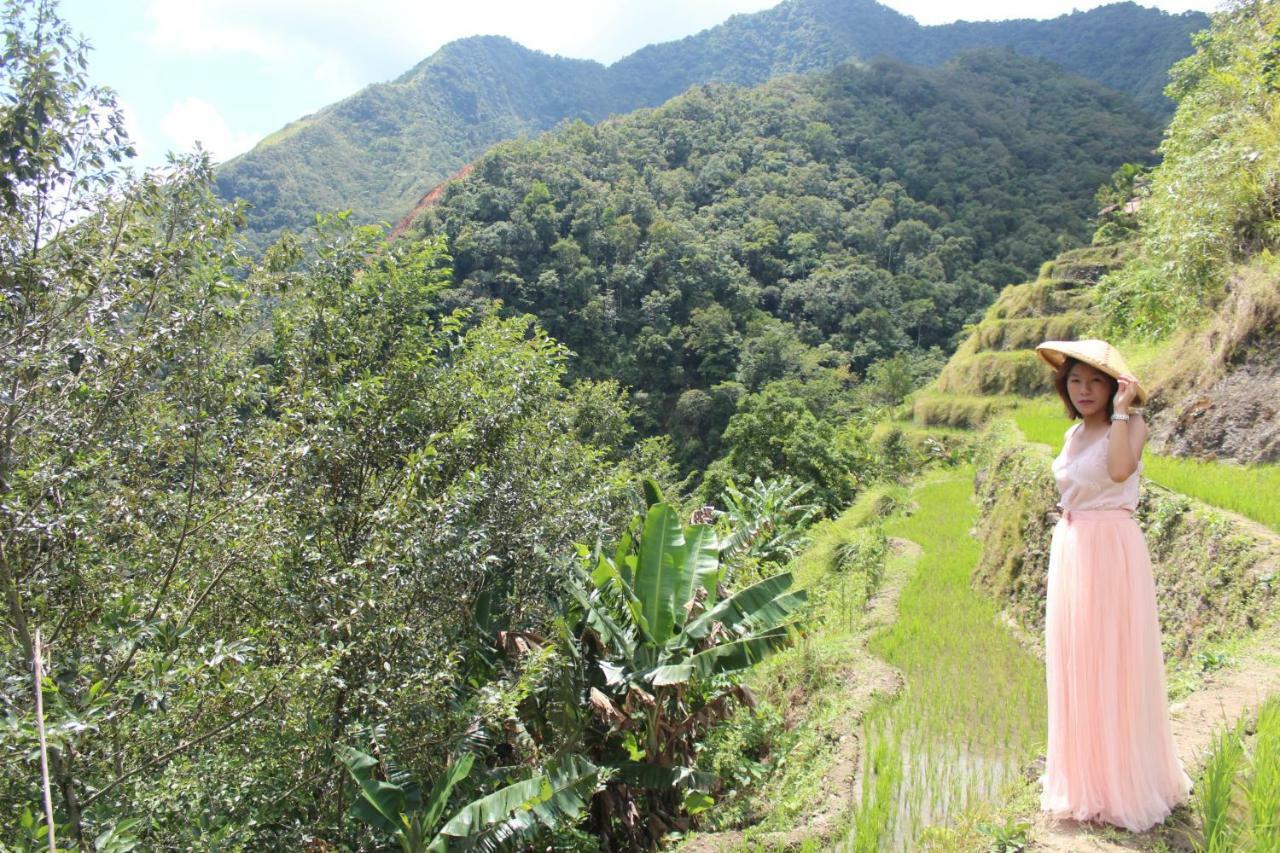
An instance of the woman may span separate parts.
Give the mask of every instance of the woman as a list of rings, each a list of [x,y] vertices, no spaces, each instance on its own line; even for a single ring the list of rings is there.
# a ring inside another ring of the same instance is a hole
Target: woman
[[[1052,464],[1064,511],[1053,532],[1048,573],[1045,639],[1048,698],[1048,747],[1040,807],[1055,817],[1104,821],[1139,833],[1164,820],[1175,806],[1187,800],[1192,783],[1177,758],[1167,711],[1165,674],[1150,559],[1142,532],[1132,517],[1138,498],[1138,477],[1147,429],[1139,413],[1130,413],[1130,405],[1144,403],[1147,396],[1117,351],[1102,340],[1044,342],[1036,350],[1055,370],[1055,384],[1070,418],[1080,420],[1066,432],[1063,449]]]

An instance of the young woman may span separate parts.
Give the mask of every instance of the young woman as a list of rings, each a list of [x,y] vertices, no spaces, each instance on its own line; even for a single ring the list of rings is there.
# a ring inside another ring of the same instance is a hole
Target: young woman
[[[1142,532],[1132,517],[1138,501],[1138,479],[1147,427],[1130,405],[1145,403],[1146,394],[1117,351],[1104,341],[1048,341],[1036,350],[1055,370],[1055,384],[1070,418],[1080,421],[1068,429],[1062,450],[1052,465],[1061,494],[1062,515],[1053,531],[1047,582],[1045,641],[1048,696],[1048,746],[1040,808],[1055,817],[1081,821],[1098,820],[1139,833],[1164,820],[1175,806],[1187,800],[1192,783],[1177,758],[1168,715],[1165,673],[1150,558]]]

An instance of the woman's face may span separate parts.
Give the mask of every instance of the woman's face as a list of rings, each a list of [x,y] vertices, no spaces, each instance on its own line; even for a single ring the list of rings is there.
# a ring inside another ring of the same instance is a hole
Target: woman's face
[[[1111,384],[1108,375],[1088,364],[1076,363],[1067,374],[1067,388],[1072,404],[1084,418],[1099,411],[1105,411],[1111,391]]]

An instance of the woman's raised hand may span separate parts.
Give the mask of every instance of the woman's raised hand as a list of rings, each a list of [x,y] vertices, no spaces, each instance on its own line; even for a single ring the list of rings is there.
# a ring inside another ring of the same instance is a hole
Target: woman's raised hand
[[[1113,411],[1123,414],[1127,412],[1127,408],[1133,401],[1137,393],[1138,385],[1137,378],[1130,374],[1123,374],[1118,377],[1119,388],[1113,398]]]

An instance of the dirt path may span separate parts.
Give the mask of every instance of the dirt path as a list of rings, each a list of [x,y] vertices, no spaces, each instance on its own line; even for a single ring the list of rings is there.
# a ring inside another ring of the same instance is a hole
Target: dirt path
[[[901,538],[891,538],[893,557],[880,588],[870,601],[861,627],[862,641],[845,674],[847,689],[852,696],[853,712],[847,718],[847,727],[838,740],[834,760],[820,782],[820,793],[812,810],[796,821],[797,828],[790,831],[751,836],[751,849],[792,849],[809,839],[829,839],[844,827],[845,819],[861,799],[862,719],[877,697],[895,695],[905,684],[901,673],[867,651],[865,645],[866,638],[880,628],[889,626],[897,619],[899,598],[903,587],[914,571],[922,549],[915,543]],[[682,853],[704,853],[737,849],[747,843],[746,833],[739,830],[696,836],[679,848]]]
[[[1254,712],[1269,695],[1280,693],[1280,626],[1273,627],[1252,637],[1235,666],[1209,674],[1200,688],[1170,707],[1171,721],[1179,755],[1188,774],[1195,778],[1201,769],[1214,740],[1220,731],[1233,725],[1245,714]],[[1072,821],[1054,821],[1038,813],[1031,833],[1032,849],[1055,851],[1193,850],[1192,840],[1197,834],[1190,807],[1177,808],[1164,824],[1146,833],[1135,835],[1116,828]]]

